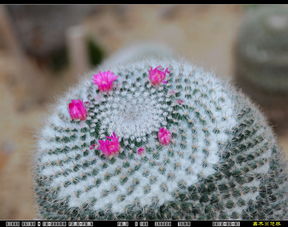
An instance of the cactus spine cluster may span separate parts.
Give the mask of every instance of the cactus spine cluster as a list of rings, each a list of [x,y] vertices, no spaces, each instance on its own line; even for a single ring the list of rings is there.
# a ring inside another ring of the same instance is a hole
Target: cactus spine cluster
[[[287,192],[287,175],[285,163],[271,131],[262,116],[249,100],[229,85],[217,79],[214,75],[183,61],[171,60],[148,59],[139,62],[117,65],[108,65],[90,74],[76,87],[72,89],[58,102],[40,136],[36,155],[35,188],[41,216],[47,219],[95,219],[99,220],[134,219],[158,220],[177,219],[201,220],[208,219],[280,219],[287,218],[288,197]],[[92,82],[91,76],[99,71],[112,71],[118,77],[111,91],[107,93],[100,92]],[[121,148],[120,153],[107,157],[93,146],[113,133],[119,137]],[[67,106],[72,99],[81,99],[87,105],[87,120],[74,120],[70,118]],[[159,65],[170,70],[164,83],[153,87],[148,79],[148,70]],[[171,143],[164,145],[159,142],[157,135],[159,128],[167,128],[171,133]],[[145,151],[141,154],[136,151],[140,148]]]
[[[247,14],[239,31],[235,48],[235,82],[256,102],[261,105],[268,116],[276,126],[285,124],[288,113],[288,108],[285,107],[288,100],[288,13],[288,8],[280,6],[264,6],[251,10]]]

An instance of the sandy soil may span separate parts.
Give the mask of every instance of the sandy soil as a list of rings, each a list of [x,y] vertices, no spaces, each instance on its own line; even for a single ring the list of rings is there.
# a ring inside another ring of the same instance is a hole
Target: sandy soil
[[[188,6],[154,5],[129,5],[125,6],[104,6],[102,12],[89,19],[85,23],[90,32],[109,55],[122,46],[136,41],[151,40],[162,42],[173,48],[179,53],[196,64],[204,67],[227,79],[231,79],[232,71],[232,48],[236,33],[244,11],[243,6],[233,5],[192,5]],[[3,50],[0,49],[0,122],[1,127],[0,134],[0,219],[31,219],[36,218],[36,209],[33,197],[32,168],[32,158],[37,138],[37,133],[46,115],[50,105],[56,97],[65,91],[68,86],[75,83],[75,79],[69,70],[57,76],[45,72],[35,73],[34,77],[23,75],[17,71],[17,62]],[[281,137],[280,141],[288,154],[287,136]]]

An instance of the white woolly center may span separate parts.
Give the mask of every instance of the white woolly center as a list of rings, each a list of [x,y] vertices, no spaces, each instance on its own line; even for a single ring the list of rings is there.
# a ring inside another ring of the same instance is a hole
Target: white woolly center
[[[135,96],[116,97],[104,105],[108,110],[100,117],[103,119],[101,129],[103,130],[107,129],[109,133],[115,132],[117,136],[126,138],[137,137],[143,137],[149,134],[153,131],[157,131],[159,127],[161,121],[162,123],[166,120],[160,115],[162,111],[161,110],[162,105],[156,102],[151,99],[150,95],[141,95],[137,92]]]

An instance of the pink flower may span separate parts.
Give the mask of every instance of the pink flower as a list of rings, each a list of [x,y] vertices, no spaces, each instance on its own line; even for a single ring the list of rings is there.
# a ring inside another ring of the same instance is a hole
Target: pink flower
[[[157,67],[153,69],[154,68],[150,67],[149,74],[149,80],[151,81],[152,85],[159,85],[161,83],[167,83],[167,81],[165,81],[166,73],[170,73],[167,67],[164,71],[160,70],[161,66],[157,66]]]
[[[108,156],[113,155],[119,152],[120,150],[120,143],[118,139],[118,138],[114,132],[110,137],[106,136],[107,140],[99,140],[99,145],[97,149],[102,151],[105,156]],[[108,140],[109,139],[111,140]]]
[[[137,153],[140,155],[144,153],[145,149],[144,147],[140,147],[137,149]]]
[[[84,105],[86,108],[89,107],[90,103],[89,101],[85,101],[84,104]]]
[[[177,99],[176,102],[179,104],[183,104],[184,102],[185,101],[181,99]]]
[[[160,128],[158,132],[158,136],[159,142],[163,145],[168,145],[171,141],[171,132],[165,128]]]
[[[68,107],[69,108],[69,112],[71,119],[75,119],[86,120],[87,114],[87,112],[84,103],[83,104],[82,100],[71,100]]]
[[[114,73],[110,71],[105,71],[107,72],[100,72],[94,75],[93,78],[93,83],[97,85],[99,90],[102,91],[109,91],[111,90],[113,86],[113,82],[119,77],[114,74]]]
[[[169,93],[171,95],[175,95],[176,93],[176,91],[174,90],[169,90],[168,94]]]

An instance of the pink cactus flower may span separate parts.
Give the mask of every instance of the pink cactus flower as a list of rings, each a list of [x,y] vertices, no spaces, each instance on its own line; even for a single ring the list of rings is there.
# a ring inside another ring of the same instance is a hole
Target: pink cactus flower
[[[144,147],[140,147],[137,149],[137,153],[140,155],[142,155],[144,153],[145,149]]]
[[[171,142],[171,138],[172,134],[171,133],[168,129],[164,128],[160,128],[158,132],[158,136],[159,142],[163,145],[167,145]]]
[[[114,73],[110,71],[105,71],[107,72],[100,72],[94,75],[93,77],[93,81],[98,87],[98,89],[102,92],[106,91],[110,91],[113,87],[113,82],[119,77],[114,74]]]
[[[71,100],[71,101],[68,106],[69,112],[71,119],[75,119],[86,120],[87,116],[87,112],[84,103],[83,104],[82,100]]]
[[[170,73],[170,72],[167,67],[164,71],[160,69],[161,67],[162,66],[157,66],[157,67],[153,69],[154,68],[150,67],[149,74],[149,79],[153,86],[154,85],[158,85],[162,83],[166,83],[169,82],[165,80],[166,74],[166,73]]]
[[[177,99],[176,102],[181,105],[182,104],[184,103],[184,100],[181,99]]]
[[[168,94],[173,95],[177,94],[176,93],[176,91],[174,90],[170,90],[169,89]]]
[[[97,149],[102,151],[102,153],[106,156],[110,156],[118,153],[119,152],[121,147],[120,146],[119,138],[117,137],[115,133],[112,134],[112,135],[108,137],[107,135],[107,138],[106,136],[107,140],[99,140],[99,145]]]
[[[85,101],[84,104],[86,108],[88,108],[90,104],[90,102],[89,101]]]

